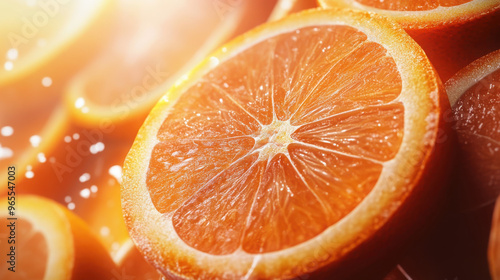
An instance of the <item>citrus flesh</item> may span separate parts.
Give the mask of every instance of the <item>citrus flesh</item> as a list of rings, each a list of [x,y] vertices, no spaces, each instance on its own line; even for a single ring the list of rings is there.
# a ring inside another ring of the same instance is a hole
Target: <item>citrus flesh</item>
[[[301,13],[256,29],[219,50],[170,90],[158,103],[143,126],[125,162],[122,202],[129,232],[139,247],[146,251],[146,258],[165,274],[190,279],[249,277],[263,278],[294,277],[329,265],[343,258],[386,223],[419,183],[432,149],[441,118],[442,95],[434,72],[420,48],[395,25],[375,16],[357,12],[317,10]],[[408,60],[405,51],[418,56],[417,62]],[[375,22],[377,27],[367,26],[366,21]]]
[[[484,197],[478,199],[478,205],[485,203],[493,203],[498,193],[500,185],[500,113],[498,109],[498,104],[500,104],[500,70],[497,70],[466,91],[458,101],[454,107],[457,120],[456,126],[462,148],[467,159],[463,162],[468,162],[471,174],[473,174],[476,187],[481,186],[490,187],[488,188],[495,193],[480,193],[476,192],[477,195],[483,195]]]
[[[458,137],[459,149],[458,174],[456,187],[458,206],[461,220],[465,222],[465,230],[468,234],[462,239],[474,245],[476,252],[467,254],[471,260],[467,262],[468,267],[479,267],[487,273],[486,258],[489,257],[489,268],[493,279],[498,278],[497,254],[495,250],[498,228],[498,214],[494,214],[495,204],[499,195],[500,181],[500,129],[499,124],[500,114],[498,107],[500,100],[500,51],[495,51],[475,61],[457,73],[445,84],[453,110],[453,116],[456,121],[455,128]],[[475,270],[473,275],[477,275],[478,268]],[[488,256],[484,253],[489,250]]]
[[[5,219],[14,217],[18,220],[8,220],[15,223],[15,232],[14,243],[2,242],[2,252],[10,252],[10,246],[15,246],[16,260],[15,273],[8,270],[9,265],[6,261],[0,265],[2,279],[14,279],[18,280],[25,279],[40,279],[49,280],[89,279],[89,277],[111,277],[112,271],[116,268],[110,257],[94,236],[90,234],[84,223],[66,209],[52,201],[36,196],[16,196],[16,202],[17,208],[14,215],[10,215],[5,209],[0,212],[0,217]],[[13,236],[9,227],[1,227],[0,232],[1,236]],[[1,208],[8,209],[5,197]],[[29,252],[29,254],[22,254],[22,252]]]
[[[2,272],[0,272],[2,279],[10,280],[17,279],[44,279],[46,268],[46,262],[48,259],[48,247],[45,238],[41,232],[37,231],[31,222],[21,220],[17,223],[18,229],[17,233],[20,238],[17,247],[18,252],[22,251],[28,251],[39,258],[25,258],[21,260],[23,263],[23,267],[29,267],[30,269],[24,269],[15,273],[7,270],[7,265],[2,264]],[[10,252],[9,247],[6,241],[2,252]],[[7,231],[2,230],[0,233],[7,235]],[[39,261],[44,260],[46,261]]]
[[[473,20],[480,15],[484,14],[497,10],[499,5],[496,0],[449,0],[435,1],[421,0],[417,1],[395,0],[380,1],[370,0],[319,0],[320,5],[324,7],[337,7],[361,9],[379,13],[387,16],[396,20],[407,30],[414,30],[431,28],[447,25],[457,24],[466,21]]]
[[[486,254],[491,228],[491,224],[495,201],[498,197],[500,184],[500,143],[500,134],[498,121],[500,114],[498,107],[500,100],[500,51],[495,51],[475,61],[454,75],[445,85],[453,110],[449,117],[456,122],[454,126],[458,140],[456,180],[454,189],[455,193],[457,217],[461,227],[456,230],[456,235],[460,238],[456,243],[468,250],[463,249],[461,259],[467,266],[459,265],[458,267],[470,268],[468,274],[465,278],[475,277],[481,273],[486,276],[488,272]]]
[[[367,6],[374,7],[380,9],[388,10],[405,11],[412,11],[429,10],[436,9],[440,7],[451,7],[460,5],[466,3],[473,1],[471,0],[447,0],[431,1],[427,0],[411,1],[387,1],[365,0],[354,0],[354,1]]]

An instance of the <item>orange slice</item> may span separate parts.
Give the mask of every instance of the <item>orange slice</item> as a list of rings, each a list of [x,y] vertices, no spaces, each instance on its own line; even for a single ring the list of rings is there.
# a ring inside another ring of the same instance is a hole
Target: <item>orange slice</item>
[[[1,279],[10,280],[20,280],[24,279],[35,280],[42,279],[46,280],[105,279],[112,279],[112,271],[116,271],[116,267],[104,248],[90,232],[85,223],[63,207],[49,200],[35,196],[18,196],[16,199],[15,216],[18,220],[6,220],[13,217],[8,214],[6,197],[2,198],[2,207],[0,211],[0,218],[5,221],[15,223],[15,239],[15,243],[9,244],[4,240],[0,243],[2,255],[12,252],[10,246],[15,246],[15,273],[8,270],[12,264],[2,261],[0,265],[0,273]],[[1,226],[0,231],[2,239],[14,236],[9,227]]]
[[[221,0],[211,1],[199,0],[177,1],[157,1],[149,0],[140,2],[128,1],[121,6],[119,24],[109,47],[102,51],[101,55],[93,61],[77,75],[67,89],[66,102],[76,120],[82,125],[91,127],[99,125],[103,120],[117,124],[116,134],[136,135],[138,129],[150,110],[167,89],[187,71],[204,58],[211,51],[229,38],[258,24],[265,21],[276,1],[226,1]]]
[[[405,1],[401,0],[387,0],[383,1],[369,0],[318,0],[323,7],[341,7],[359,9],[379,13],[395,20],[420,44],[437,70],[442,80],[445,81],[459,70],[478,58],[490,52],[500,48],[500,2],[496,0],[442,0],[438,1],[420,0]]]
[[[131,279],[152,280],[156,280],[161,279],[161,274],[158,273],[155,268],[148,263],[144,258],[130,238],[120,249],[116,254],[114,259],[118,266],[120,272],[124,279],[129,279],[128,276]]]
[[[97,235],[109,251],[114,252],[129,238],[123,219],[120,201],[121,168],[126,154],[132,142],[110,140],[107,128],[100,128],[86,129],[73,125],[61,136],[54,141],[57,149],[45,155],[46,161],[35,166],[31,170],[33,177],[27,178],[19,177],[19,183],[22,187],[19,192],[39,195],[50,198],[64,205],[86,222],[93,233]]]
[[[263,25],[226,45],[191,72],[164,96],[149,115],[125,161],[122,189],[122,205],[130,235],[154,266],[168,277],[179,279],[285,279],[325,272],[333,278],[361,273],[368,264],[382,260],[411,234],[414,227],[422,223],[444,185],[447,147],[444,142],[436,143],[438,132],[443,128],[442,111],[450,107],[438,78],[421,49],[400,27],[376,15],[340,10],[311,10]]]
[[[410,275],[401,265],[397,265],[397,267],[388,274],[383,280],[399,280],[420,279],[413,276],[415,275]]]
[[[459,145],[461,184],[461,202],[462,210],[466,209],[470,210],[488,206],[493,210],[493,205],[500,192],[500,125],[498,121],[500,117],[498,106],[500,102],[500,49],[474,62],[459,72],[446,83],[446,87],[453,110],[453,115],[456,120],[455,129],[458,135]]]
[[[37,80],[45,77],[33,72],[50,65],[49,69],[45,69],[43,75],[54,77],[68,73],[68,68],[73,69],[75,65],[87,58],[93,46],[99,43],[105,21],[114,1],[83,0],[75,1],[28,1],[6,0],[0,2],[0,35],[3,39],[0,43],[0,86],[24,78],[30,78],[35,74]]]
[[[475,249],[473,253],[464,254],[464,258],[471,258],[466,267],[477,267],[487,272],[487,250],[495,201],[500,193],[500,127],[499,123],[500,115],[498,104],[500,104],[500,49],[475,61],[454,75],[445,85],[452,105],[453,113],[449,115],[450,119],[457,121],[454,128],[457,134],[459,145],[455,187],[457,210],[460,214],[460,219],[465,225],[463,231],[468,233],[456,244],[472,244]]]
[[[0,70],[0,138],[0,168],[5,171],[8,165],[17,165],[19,176],[31,178],[33,168],[41,162],[45,162],[48,154],[52,152],[55,142],[68,127],[68,118],[66,110],[61,105],[61,92],[68,78],[93,54],[93,50],[101,43],[106,29],[104,23],[107,19],[114,1],[27,1],[7,0],[0,3],[0,35],[7,40],[0,41],[0,52],[2,56]],[[0,173],[0,180],[5,181],[6,173]],[[0,195],[5,194],[6,190],[2,188]]]
[[[44,95],[48,89],[41,89],[28,95],[36,102],[27,102],[21,107],[13,105],[19,102],[19,91],[15,90],[5,93],[2,97],[2,103],[0,103],[0,169],[7,170],[7,166],[16,166],[19,178],[31,179],[34,175],[32,170],[42,163],[47,161],[47,156],[55,150],[57,140],[63,137],[64,131],[68,128],[67,115],[66,111],[60,105],[55,96],[48,94]],[[5,182],[8,174],[5,172],[0,175],[0,180]],[[2,188],[0,195],[6,194],[7,190]]]

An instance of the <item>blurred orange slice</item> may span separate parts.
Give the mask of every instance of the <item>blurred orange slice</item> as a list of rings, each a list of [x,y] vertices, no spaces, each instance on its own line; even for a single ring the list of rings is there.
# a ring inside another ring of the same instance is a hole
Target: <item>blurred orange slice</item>
[[[164,95],[144,123],[125,162],[122,189],[122,203],[128,230],[134,241],[150,262],[167,277],[179,279],[285,279],[327,272],[323,279],[344,279],[347,275],[355,277],[369,264],[382,261],[424,222],[447,178],[443,171],[448,159],[446,143],[436,141],[443,124],[442,112],[450,106],[438,78],[422,50],[399,26],[375,15],[344,10],[313,10],[292,15],[282,20],[265,24],[247,33],[220,49],[187,75]]]
[[[456,203],[460,221],[464,223],[463,229],[458,232],[464,232],[464,236],[456,245],[473,248],[473,252],[468,252],[461,258],[466,260],[467,267],[475,268],[469,277],[478,275],[479,267],[482,271],[487,269],[486,264],[487,250],[493,212],[496,200],[500,193],[500,89],[500,49],[475,61],[457,73],[445,84],[452,106],[453,111],[449,118],[456,121],[454,128],[458,137],[457,164],[455,190]],[[495,266],[490,266],[493,273]],[[468,246],[463,245],[465,242]]]
[[[221,1],[192,0],[184,1],[157,1],[150,0],[141,2],[129,1],[122,2],[120,23],[116,29],[110,46],[74,79],[67,89],[66,102],[77,121],[86,126],[95,126],[104,120],[117,124],[118,128],[115,133],[123,133],[134,136],[147,114],[158,100],[173,83],[223,42],[237,34],[265,21],[274,5],[275,1]]]
[[[61,107],[56,97],[48,95],[42,96],[47,90],[41,90],[34,93],[33,103],[26,102],[22,107],[14,106],[20,101],[16,95],[16,91],[12,91],[12,94],[4,92],[0,106],[0,168],[6,171],[8,166],[17,166],[18,178],[29,180],[34,177],[33,169],[48,160],[48,156],[56,148],[55,144],[57,140],[63,137],[64,131],[68,128],[67,115],[65,109]],[[5,172],[0,174],[0,180],[6,181],[7,173]],[[5,194],[7,189],[1,189],[0,195]]]
[[[61,1],[57,0],[43,1],[23,1],[8,0],[0,2],[0,36],[5,39],[0,42],[1,65],[0,70],[0,138],[0,168],[6,170],[7,165],[15,165],[18,169],[18,176],[29,179],[33,177],[32,169],[39,164],[47,161],[48,154],[55,148],[54,144],[68,127],[67,111],[61,104],[61,91],[68,79],[88,58],[103,39],[107,24],[113,1]],[[0,180],[5,181],[5,173],[0,173]],[[5,193],[3,188],[0,193]]]
[[[487,206],[492,209],[494,203],[500,192],[500,120],[500,50],[499,50],[477,60],[459,72],[446,83],[446,88],[453,110],[453,116],[456,120],[455,129],[458,135],[459,145],[461,183],[460,196],[462,210],[472,210]]]
[[[64,205],[87,223],[92,232],[96,234],[110,252],[118,250],[123,243],[129,239],[127,231],[124,224],[120,201],[121,168],[126,154],[130,147],[131,142],[124,141],[110,140],[107,134],[108,130],[101,128],[86,129],[73,125],[53,143],[58,148],[45,156],[47,160],[30,169],[33,175],[31,179],[24,178],[18,183],[23,186],[18,192],[34,194],[51,198]]]
[[[11,252],[10,246],[15,246],[15,266],[16,272],[12,272],[7,269],[12,265],[3,260],[0,264],[0,278],[6,280],[42,280],[112,279],[113,273],[117,269],[108,253],[95,237],[90,232],[85,223],[62,206],[49,200],[35,196],[16,196],[15,216],[10,216],[7,211],[7,197],[2,198],[2,206],[0,210],[0,218],[8,223],[15,223],[12,229],[6,226],[0,227],[0,234],[1,238],[0,247],[3,255]],[[13,235],[10,231],[15,229],[15,239],[15,243],[7,243],[8,238]],[[7,220],[13,217],[18,220]]]
[[[496,0],[442,0],[438,1],[420,0],[387,0],[383,1],[375,0],[318,0],[323,7],[338,7],[358,9],[379,13],[397,21],[422,47],[437,70],[442,80],[445,81],[459,70],[478,58],[490,52],[500,48],[500,2]]]
[[[34,1],[3,0],[0,4],[0,37],[3,38],[0,42],[0,85],[11,83],[15,80],[28,77],[35,71],[50,63],[50,69],[45,69],[49,72],[67,73],[69,69],[62,69],[61,65],[67,66],[74,65],[90,51],[88,46],[103,38],[86,38],[85,43],[78,38],[99,34],[96,29],[103,29],[104,24],[98,28],[94,25],[98,22],[104,23],[113,1],[86,0],[68,1],[53,0],[47,1]],[[74,46],[77,41],[79,46],[73,49],[78,49],[80,53],[75,52],[62,59],[54,60],[70,46]],[[93,33],[88,33],[89,29],[93,29]]]

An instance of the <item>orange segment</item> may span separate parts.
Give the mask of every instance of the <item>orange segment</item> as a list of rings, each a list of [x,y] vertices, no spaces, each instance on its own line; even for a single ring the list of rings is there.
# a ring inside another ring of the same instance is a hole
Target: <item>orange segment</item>
[[[403,137],[404,117],[404,109],[402,103],[395,103],[390,105],[368,107],[361,109],[351,111],[304,125],[297,129],[292,136],[299,141],[319,147],[338,151],[344,153],[378,161],[386,161],[395,157],[399,149]]]
[[[257,155],[244,158],[233,165],[206,185],[197,193],[193,195],[179,207],[172,218],[173,226],[186,243],[201,251],[216,255],[222,255],[232,253],[240,246],[240,242],[249,212],[265,168],[265,164],[257,163]],[[193,228],[194,223],[199,226]]]
[[[451,7],[460,5],[466,3],[473,1],[471,0],[437,0],[439,1],[431,0],[424,0],[410,1],[406,0],[392,1],[366,0],[353,0],[359,3],[367,6],[374,7],[379,9],[399,11],[424,11],[429,10],[436,9],[440,7]]]
[[[37,279],[52,280],[88,279],[93,278],[103,279],[112,277],[112,272],[116,268],[109,255],[96,238],[82,221],[63,207],[49,200],[35,196],[19,196],[15,198],[17,203],[16,214],[17,220],[8,222],[15,222],[15,243],[1,242],[2,252],[10,252],[10,246],[15,246],[16,251],[16,273],[11,272],[7,269],[10,265],[2,261],[0,275],[5,280]],[[9,216],[7,212],[7,200],[4,196],[0,216],[5,221]],[[10,228],[5,226],[0,229],[0,235],[5,238],[10,235]]]
[[[187,140],[183,142],[179,141],[169,141],[158,144],[152,152],[152,159],[150,164],[148,180],[155,187],[150,189],[151,197],[158,210],[162,212],[169,212],[175,209],[179,206],[197,190],[199,185],[202,185],[229,166],[232,162],[226,159],[231,158],[235,160],[251,150],[253,143],[252,139],[237,139],[223,140],[207,142],[198,140],[191,141]],[[183,172],[189,172],[189,176],[183,175]],[[200,154],[206,154],[204,158],[199,157]],[[221,149],[225,153],[218,153]]]
[[[397,21],[419,44],[425,51],[431,61],[436,68],[442,80],[445,81],[458,71],[476,59],[500,48],[500,3],[496,0],[442,0],[438,1],[422,0],[387,0],[383,1],[375,0],[318,0],[321,6],[327,8],[345,8],[356,9],[379,13]]]
[[[411,229],[421,224],[432,206],[421,207],[422,198],[438,196],[444,179],[435,181],[435,174],[441,174],[447,149],[435,142],[439,131],[443,128],[442,111],[449,106],[439,81],[423,52],[399,27],[377,16],[358,12],[334,10],[312,10],[261,26],[226,45],[193,70],[164,96],[149,115],[125,161],[122,191],[122,204],[129,233],[149,261],[166,276],[182,279],[290,278],[327,271],[330,277],[360,277],[359,271],[346,272],[346,267],[357,265],[365,267],[378,261],[372,252],[381,245],[381,237],[411,235]],[[394,245],[404,241],[394,237]]]

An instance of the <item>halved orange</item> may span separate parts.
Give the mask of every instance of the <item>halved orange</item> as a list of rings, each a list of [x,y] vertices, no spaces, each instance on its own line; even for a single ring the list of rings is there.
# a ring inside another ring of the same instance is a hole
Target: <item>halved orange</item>
[[[459,214],[459,219],[464,225],[462,231],[466,233],[458,243],[460,247],[467,243],[473,250],[464,254],[463,259],[469,259],[466,267],[478,267],[483,271],[487,272],[487,251],[494,205],[500,193],[500,125],[498,121],[500,117],[499,105],[500,101],[500,49],[475,61],[460,71],[445,84],[452,106],[453,111],[449,116],[450,120],[456,120],[455,129],[458,139],[458,155],[455,187],[457,210]]]
[[[117,269],[110,256],[94,235],[93,237],[85,223],[62,206],[52,201],[36,196],[16,196],[15,216],[9,215],[7,201],[7,197],[2,198],[0,213],[0,218],[8,224],[15,223],[12,227],[2,226],[0,232],[2,239],[0,246],[4,260],[0,264],[0,273],[1,279],[8,280],[39,280],[112,279],[114,273]],[[13,263],[7,263],[5,259],[11,260],[11,256],[6,256],[12,252],[10,246],[15,246]],[[15,266],[15,273],[7,269],[13,265]],[[15,239],[15,243],[6,241]],[[8,218],[18,218],[13,220]]]
[[[461,183],[463,187],[461,195],[461,202],[462,210],[471,210],[490,205],[491,211],[494,203],[500,192],[500,125],[498,121],[500,117],[500,111],[498,107],[500,103],[500,50],[499,50],[477,60],[459,72],[446,83],[446,88],[453,110],[453,115],[449,115],[456,119],[455,129],[458,136],[460,149]]]
[[[128,277],[131,279],[152,280],[156,280],[161,279],[161,274],[158,273],[155,268],[148,263],[144,258],[135,245],[132,240],[129,239],[120,249],[115,255],[114,259],[120,271],[124,278]]]
[[[500,48],[500,2],[496,0],[442,0],[438,1],[420,0],[387,0],[383,1],[373,0],[318,0],[323,7],[340,7],[358,9],[379,13],[395,20],[420,44],[437,70],[442,80],[445,81],[458,71],[476,59]]]
[[[0,37],[4,38],[0,42],[0,85],[8,84],[21,79],[36,76],[37,80],[47,76],[54,78],[69,73],[68,68],[73,69],[83,58],[87,60],[92,48],[101,42],[102,31],[106,29],[109,12],[115,1],[82,0],[76,1],[29,1],[5,0],[0,2]],[[44,69],[43,74],[36,71]]]
[[[329,278],[359,275],[369,264],[382,261],[422,224],[444,186],[448,143],[436,141],[440,130],[445,129],[441,113],[450,106],[437,76],[422,50],[398,25],[373,14],[343,10],[309,10],[259,27],[221,48],[167,92],[152,111],[140,131],[125,161],[122,189],[122,204],[129,233],[149,261],[166,276],[181,279],[287,279],[299,276],[327,273]]]
[[[168,88],[185,73],[226,40],[265,21],[276,1],[261,0],[257,1],[194,0],[182,1],[161,1],[149,0],[140,2],[130,1],[123,1],[119,13],[118,25],[110,45],[102,53],[77,75],[67,88],[66,102],[77,122],[88,127],[97,126],[104,120],[118,125],[115,134],[125,134],[134,136],[150,110]]]

